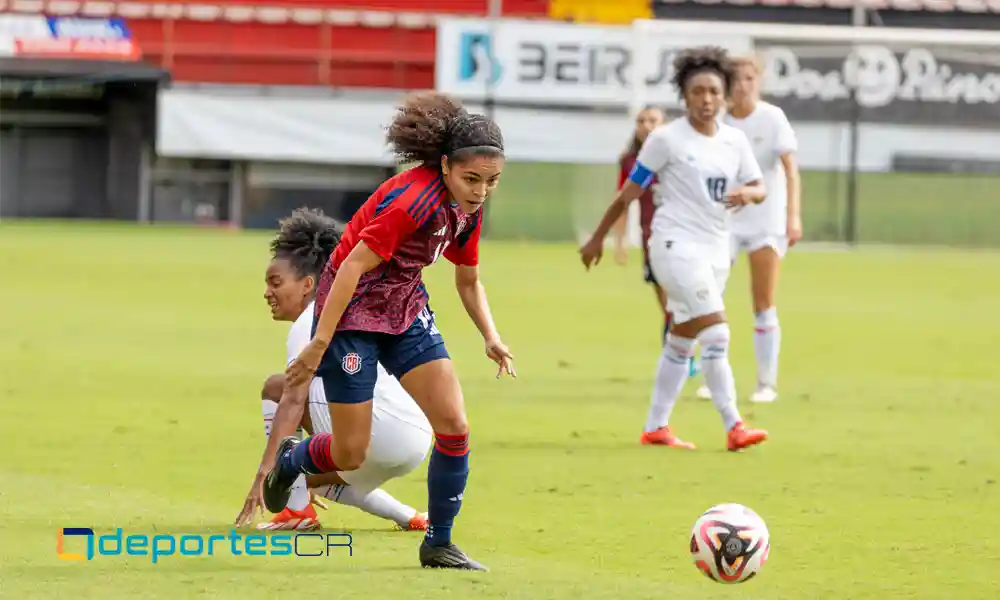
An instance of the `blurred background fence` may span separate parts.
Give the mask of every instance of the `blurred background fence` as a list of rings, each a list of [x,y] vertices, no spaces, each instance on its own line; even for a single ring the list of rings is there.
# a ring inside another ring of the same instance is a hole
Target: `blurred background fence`
[[[979,40],[979,46],[887,37],[866,43],[867,63],[851,63],[851,43],[796,43],[777,36],[754,38],[754,48],[769,58],[765,98],[785,108],[800,137],[806,238],[811,241],[1000,247],[1000,43],[1000,4],[993,0],[865,1],[758,2],[510,0],[276,0],[254,5],[234,1],[31,2],[0,0],[0,218],[106,218],[268,227],[298,204],[320,206],[344,221],[393,168],[380,138],[396,101],[408,90],[435,88],[464,97],[472,109],[492,112],[504,129],[510,156],[503,184],[489,206],[486,235],[495,240],[574,241],[589,231],[614,192],[618,158],[631,132],[632,72],[613,61],[635,52],[636,20],[733,23],[856,25],[875,31],[921,28]],[[658,61],[687,43],[684,36],[663,35],[655,40]],[[856,65],[862,75],[856,95],[850,81]],[[676,98],[662,102],[676,115]]]

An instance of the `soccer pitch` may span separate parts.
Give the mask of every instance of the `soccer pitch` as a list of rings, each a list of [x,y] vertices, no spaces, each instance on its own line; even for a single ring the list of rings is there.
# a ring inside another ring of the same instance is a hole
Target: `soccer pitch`
[[[57,530],[66,526],[138,534],[229,534],[263,448],[259,390],[265,376],[283,367],[286,324],[272,323],[262,297],[268,235],[227,231],[6,222],[1,225],[0,384],[4,413],[0,428],[0,598],[272,598],[304,593],[335,597],[572,599],[589,598],[879,599],[996,599],[1000,593],[1000,436],[1000,379],[998,372],[1000,253],[945,251],[792,252],[786,263],[779,303],[784,333],[781,400],[773,406],[740,405],[746,420],[771,431],[771,441],[742,454],[726,453],[720,421],[711,403],[693,399],[694,382],[674,412],[674,428],[700,448],[694,453],[638,445],[658,350],[659,320],[652,293],[641,283],[638,254],[625,269],[606,258],[596,271],[585,274],[571,245],[485,243],[482,271],[496,319],[517,360],[518,380],[498,380],[451,286],[452,269],[444,261],[426,273],[433,305],[462,377],[472,430],[472,474],[455,539],[493,571],[486,574],[424,571],[417,567],[418,533],[403,533],[352,508],[333,505],[321,517],[328,530],[353,531],[353,557],[334,550],[329,557],[166,556],[153,565],[149,557],[97,556],[92,561],[64,561],[56,555]],[[724,588],[700,575],[687,554],[690,528],[703,510],[721,502],[742,502],[760,513],[770,527],[772,550],[762,574],[744,585]],[[741,399],[754,384],[746,265],[740,262],[727,293],[734,338],[733,359]],[[426,506],[425,467],[386,488],[405,503]]]

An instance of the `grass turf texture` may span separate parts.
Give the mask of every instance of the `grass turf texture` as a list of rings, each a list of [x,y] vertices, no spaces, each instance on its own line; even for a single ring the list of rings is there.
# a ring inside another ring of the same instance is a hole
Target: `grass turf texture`
[[[517,359],[519,379],[498,381],[451,286],[451,267],[443,262],[426,273],[439,321],[461,374],[472,426],[472,476],[455,537],[465,550],[494,569],[490,574],[435,573],[415,567],[420,534],[393,532],[387,523],[335,504],[322,518],[328,528],[354,531],[354,558],[184,557],[97,557],[91,562],[60,561],[55,553],[59,527],[91,527],[101,532],[229,534],[264,444],[258,394],[264,376],[282,367],[286,324],[271,323],[262,296],[266,235],[137,226],[0,224],[1,319],[0,520],[0,595],[4,598],[272,598],[298,590],[378,598],[695,598],[776,599],[997,598],[1000,488],[1000,402],[996,363],[1000,324],[995,307],[1000,285],[1000,256],[991,253],[866,251],[831,253],[792,252],[785,266],[780,305],[785,342],[781,400],[772,406],[741,405],[748,422],[770,429],[773,440],[745,454],[726,454],[720,422],[711,404],[693,399],[693,381],[673,415],[678,433],[701,446],[694,454],[638,445],[657,354],[660,328],[652,294],[641,282],[637,256],[625,270],[608,263],[586,275],[570,245],[484,244],[484,276],[497,320]],[[771,558],[758,579],[725,589],[700,575],[687,554],[689,529],[702,511],[720,502],[743,502],[763,515],[773,536]],[[741,398],[752,388],[753,372],[746,266],[740,263],[727,295],[734,334],[733,359]],[[402,500],[423,508],[426,499],[425,467],[386,488]]]

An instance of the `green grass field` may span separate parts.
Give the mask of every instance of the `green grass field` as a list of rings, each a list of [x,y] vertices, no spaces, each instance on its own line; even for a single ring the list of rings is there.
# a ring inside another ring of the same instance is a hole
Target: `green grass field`
[[[781,400],[771,407],[741,406],[746,420],[771,430],[771,441],[744,454],[725,453],[722,428],[711,404],[693,399],[693,381],[672,422],[700,451],[689,453],[639,446],[661,328],[651,292],[641,284],[638,259],[623,269],[609,262],[586,275],[569,245],[484,244],[484,276],[498,322],[517,358],[518,380],[498,380],[450,285],[451,268],[443,263],[427,273],[434,306],[462,376],[472,427],[472,473],[456,541],[493,570],[487,574],[429,572],[415,567],[419,534],[394,532],[387,524],[342,506],[323,514],[327,528],[352,530],[354,554],[318,558],[214,557],[97,557],[91,561],[61,561],[56,556],[56,533],[60,527],[91,527],[99,532],[229,534],[264,444],[258,392],[264,376],[283,367],[285,325],[270,322],[262,296],[267,236],[247,233],[124,226],[5,224],[0,226],[0,399],[0,597],[7,599],[80,598],[216,598],[269,599],[304,593],[338,598],[697,599],[718,597],[761,600],[828,599],[994,599],[1000,596],[1000,510],[1000,377],[998,371],[1000,253],[944,251],[793,252],[786,262],[780,304],[784,335]],[[725,589],[700,575],[687,554],[688,533],[699,513],[719,502],[743,502],[763,515],[773,536],[770,560],[758,579]],[[751,389],[753,370],[746,267],[739,264],[727,295],[734,332],[733,360],[741,397]],[[403,501],[424,506],[424,468],[386,487]]]

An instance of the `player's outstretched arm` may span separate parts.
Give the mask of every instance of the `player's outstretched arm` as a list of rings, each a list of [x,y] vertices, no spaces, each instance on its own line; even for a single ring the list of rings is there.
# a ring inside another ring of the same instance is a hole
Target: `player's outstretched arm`
[[[646,187],[630,179],[623,184],[615,196],[589,240],[581,249],[581,259],[587,269],[593,264],[599,263],[603,250],[604,241],[608,233],[625,211],[629,204],[637,199],[643,192]]]
[[[235,522],[236,527],[247,526],[253,521],[255,514],[263,509],[262,485],[267,475],[275,466],[277,450],[282,439],[294,433],[302,417],[308,396],[309,383],[290,388],[287,380],[272,424],[271,431],[257,472],[252,483],[243,507]]]
[[[484,288],[480,280],[478,266],[462,265],[456,265],[455,280],[456,288],[465,309],[484,339],[487,356],[499,365],[497,376],[501,376],[505,372],[510,375],[516,377],[513,365],[513,357],[509,350],[502,342],[494,322]]]
[[[286,384],[272,422],[271,430],[261,463],[267,466],[267,472],[273,465],[276,451],[279,444],[282,439],[295,433],[303,417],[309,393],[310,383],[308,382],[302,385],[291,387]]]
[[[298,386],[310,381],[332,339],[338,325],[357,288],[361,276],[379,265],[384,260],[363,241],[359,241],[338,269],[331,286],[331,291],[321,312],[314,337],[298,357],[286,370],[286,377],[289,385]]]
[[[581,260],[588,271],[592,264],[598,264],[602,255],[604,240],[607,234],[617,220],[625,211],[630,203],[638,198],[652,182],[656,173],[665,167],[669,161],[670,147],[666,136],[657,130],[650,134],[641,149],[631,172],[618,191],[590,239],[581,249]]]

